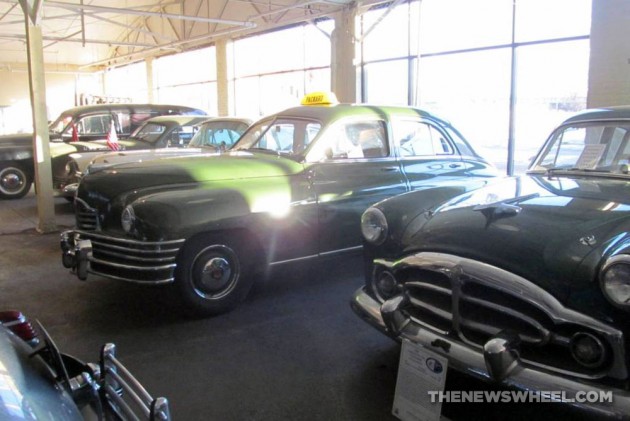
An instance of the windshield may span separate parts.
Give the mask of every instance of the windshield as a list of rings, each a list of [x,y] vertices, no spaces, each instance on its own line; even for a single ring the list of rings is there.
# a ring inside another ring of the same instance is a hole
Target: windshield
[[[585,123],[563,126],[554,132],[530,168],[530,172],[565,171],[580,171],[599,172],[619,174],[628,174],[630,162],[630,122],[624,121],[615,122],[606,121],[600,122]]]
[[[72,120],[72,116],[66,115],[60,115],[54,122],[49,125],[49,131],[52,133],[61,134],[65,128]]]
[[[238,150],[249,150],[266,151],[296,157],[302,156],[321,129],[321,123],[309,120],[294,118],[279,117],[275,119],[270,119],[259,122],[252,126],[242,137],[233,149]]]
[[[247,123],[238,121],[213,121],[202,124],[190,142],[188,147],[204,147],[223,150],[232,147],[249,126]]]
[[[133,138],[144,141],[150,143],[156,143],[160,138],[165,131],[167,127],[161,124],[151,123],[147,123],[138,128],[132,135]]]

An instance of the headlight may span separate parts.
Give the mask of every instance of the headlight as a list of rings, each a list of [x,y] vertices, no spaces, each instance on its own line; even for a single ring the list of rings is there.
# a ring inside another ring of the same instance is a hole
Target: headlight
[[[630,308],[630,256],[616,256],[608,260],[602,269],[601,282],[602,289],[605,295],[614,305],[626,308]]]
[[[371,207],[364,212],[361,218],[361,230],[364,237],[367,242],[377,245],[383,243],[387,236],[388,228],[386,217],[378,208]]]
[[[135,220],[135,216],[132,205],[127,205],[129,206],[126,206],[122,213],[121,218],[121,223],[123,230],[127,233],[129,233],[133,227]]]

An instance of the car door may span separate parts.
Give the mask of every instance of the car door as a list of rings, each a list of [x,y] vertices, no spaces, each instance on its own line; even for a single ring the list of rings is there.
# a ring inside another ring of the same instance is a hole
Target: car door
[[[317,200],[318,208],[319,238],[319,253],[323,255],[358,248],[361,244],[360,219],[363,212],[371,205],[386,198],[406,191],[407,187],[398,162],[393,153],[389,139],[386,121],[375,118],[367,120],[347,119],[339,121],[327,129],[318,143],[324,155],[322,160],[313,164],[310,168],[310,176]]]
[[[407,179],[411,190],[430,187],[457,182],[468,176],[467,167],[454,143],[443,128],[431,121],[420,119],[396,119],[392,124],[395,143],[398,147],[398,151],[403,172]]]

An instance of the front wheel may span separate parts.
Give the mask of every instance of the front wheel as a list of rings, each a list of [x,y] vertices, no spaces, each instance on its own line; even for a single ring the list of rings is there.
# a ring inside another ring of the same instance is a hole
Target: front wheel
[[[254,280],[252,275],[253,259],[256,253],[236,236],[226,234],[221,236],[215,235],[193,239],[182,249],[176,272],[175,282],[186,309],[196,314],[207,316],[227,312],[233,309],[246,297],[252,286]]]
[[[29,191],[32,184],[33,176],[22,166],[16,163],[0,163],[0,199],[18,199],[24,197]]]

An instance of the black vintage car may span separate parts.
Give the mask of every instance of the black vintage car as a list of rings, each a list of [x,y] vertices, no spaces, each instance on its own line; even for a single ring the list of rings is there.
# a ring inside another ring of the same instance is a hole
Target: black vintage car
[[[100,150],[105,151],[109,149],[105,142],[93,143],[92,141],[105,139],[113,122],[118,138],[125,139],[144,121],[152,117],[163,115],[205,115],[204,111],[190,107],[158,104],[99,104],[72,108],[63,112],[49,127],[49,132],[53,173],[63,173],[68,160],[67,155],[74,152],[84,152]],[[0,199],[18,199],[29,193],[34,177],[33,134],[13,134],[0,136]]]
[[[563,391],[566,403],[594,416],[628,417],[630,413],[630,156],[630,107],[587,110],[567,120],[553,132],[532,163],[526,176],[496,180],[481,189],[467,193],[455,188],[426,189],[386,200],[368,209],[361,218],[365,242],[366,284],[355,293],[351,305],[358,315],[385,334],[443,356],[452,369],[504,386],[531,391]],[[580,400],[588,396],[603,399]]]
[[[262,119],[250,127],[230,151],[222,154],[162,159],[158,161],[123,164],[83,177],[75,200],[77,229],[62,233],[62,262],[84,280],[90,273],[115,279],[147,284],[175,284],[187,308],[203,314],[214,314],[232,309],[247,295],[255,278],[273,267],[361,250],[360,215],[372,203],[402,192],[434,186],[469,184],[478,187],[496,175],[496,170],[476,153],[450,124],[426,112],[413,108],[341,104],[298,106]]]
[[[174,154],[179,150],[183,154],[201,124],[208,120],[209,116],[187,115],[174,115],[154,117],[143,122],[129,137],[117,141],[115,154],[123,156],[130,154],[134,151],[138,153],[145,153],[149,156],[157,151],[168,150]],[[108,156],[108,147],[106,138],[89,143],[96,143],[103,149],[78,152],[68,154],[65,150],[51,149],[51,156],[53,164],[53,188],[57,194],[72,199],[77,186],[70,186],[77,183],[80,179],[92,160],[104,154]]]
[[[126,420],[139,419],[168,421],[170,417],[168,401],[164,398],[152,398],[135,378],[116,357],[114,344],[107,344],[102,348],[99,364],[83,362],[69,355],[60,352],[51,338],[41,324],[34,325],[19,311],[0,311],[0,419],[5,420]]]

